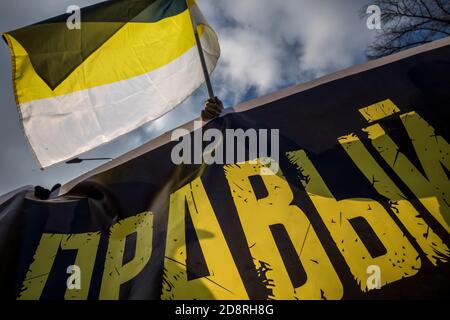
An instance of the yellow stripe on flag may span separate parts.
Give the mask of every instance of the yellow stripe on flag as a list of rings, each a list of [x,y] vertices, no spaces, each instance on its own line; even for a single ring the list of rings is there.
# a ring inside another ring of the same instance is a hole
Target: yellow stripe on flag
[[[164,19],[155,23],[128,23],[88,58],[53,91],[39,76],[35,71],[25,49],[9,34],[5,35],[12,49],[15,68],[14,74],[16,86],[16,96],[19,104],[41,99],[60,96],[77,91],[113,83],[131,78],[150,72],[166,65],[178,58],[195,45],[195,41],[188,9],[182,13],[176,16]]]

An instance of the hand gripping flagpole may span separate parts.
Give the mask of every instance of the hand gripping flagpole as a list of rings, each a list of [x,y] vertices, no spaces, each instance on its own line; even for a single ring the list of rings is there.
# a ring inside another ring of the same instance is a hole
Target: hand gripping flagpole
[[[203,50],[199,34],[198,32],[196,20],[191,10],[191,5],[195,4],[195,1],[190,0],[186,0],[191,19],[194,34],[196,41],[198,51],[201,64],[208,92],[209,97],[210,99],[214,99],[215,97],[208,70]]]

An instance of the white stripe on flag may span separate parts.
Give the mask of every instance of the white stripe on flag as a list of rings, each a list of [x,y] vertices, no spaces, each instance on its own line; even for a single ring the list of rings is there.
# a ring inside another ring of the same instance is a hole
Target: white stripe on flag
[[[38,100],[20,105],[25,133],[38,161],[42,168],[46,168],[56,163],[65,161],[114,139],[160,117],[181,103],[195,91],[204,81],[203,75],[196,47],[193,47],[177,59],[165,66],[146,74],[115,83],[76,92],[62,96]],[[215,66],[218,55],[207,57],[208,69],[212,70]],[[205,38],[202,42],[207,46],[209,41]],[[210,48],[214,52],[214,44],[209,44]],[[204,37],[209,33],[205,32]]]

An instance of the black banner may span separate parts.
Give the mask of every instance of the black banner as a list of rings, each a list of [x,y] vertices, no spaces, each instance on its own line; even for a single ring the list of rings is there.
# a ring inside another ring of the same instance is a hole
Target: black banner
[[[64,194],[48,201],[37,200],[31,192],[22,191],[4,199],[0,206],[0,296],[12,299],[272,299],[390,299],[450,297],[450,189],[449,174],[450,40],[445,40],[345,71],[313,83],[290,89],[249,103],[199,128],[176,141],[164,143],[154,142],[63,188]],[[245,150],[245,159],[228,160],[230,154],[240,149]],[[175,164],[174,152],[183,159],[202,164]],[[211,159],[222,159],[225,164],[211,163]],[[195,144],[201,141],[200,152]]]

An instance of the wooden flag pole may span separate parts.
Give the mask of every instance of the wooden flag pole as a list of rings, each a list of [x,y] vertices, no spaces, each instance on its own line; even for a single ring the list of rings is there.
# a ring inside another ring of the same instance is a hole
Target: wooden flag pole
[[[189,4],[189,0],[188,2],[188,6],[191,18],[193,30],[196,41],[198,51],[201,64],[208,92],[209,97],[210,99],[214,99],[215,97],[208,70],[202,46],[197,27],[197,25],[193,17]]]

